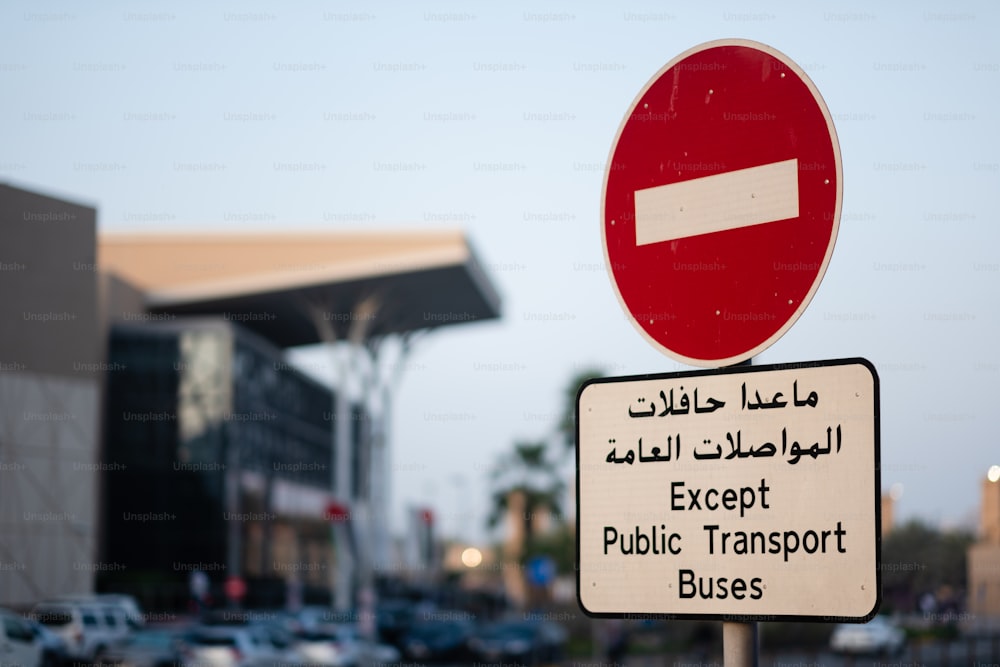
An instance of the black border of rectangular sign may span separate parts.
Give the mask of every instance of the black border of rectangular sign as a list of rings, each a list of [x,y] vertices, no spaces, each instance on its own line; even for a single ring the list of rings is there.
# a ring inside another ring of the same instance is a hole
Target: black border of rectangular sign
[[[714,620],[728,622],[796,621],[838,623],[842,622],[861,623],[867,622],[877,614],[882,603],[881,471],[880,464],[880,387],[878,374],[873,364],[865,358],[856,357],[841,359],[761,365],[742,365],[711,369],[589,379],[582,384],[576,394],[575,417],[575,490],[576,497],[575,544],[576,597],[578,606],[590,618],[648,619],[671,620]],[[671,380],[692,377],[702,377],[837,366],[862,365],[868,369],[873,379],[874,395],[874,475],[876,584],[877,592],[874,608],[866,615],[859,617],[850,617],[823,615],[690,614],[594,612],[587,609],[581,601],[580,548],[580,400],[583,391],[592,384],[598,384],[652,380]]]

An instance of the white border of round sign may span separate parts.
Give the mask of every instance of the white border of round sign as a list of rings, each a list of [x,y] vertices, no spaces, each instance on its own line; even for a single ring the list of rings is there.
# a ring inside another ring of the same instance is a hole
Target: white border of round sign
[[[839,141],[830,112],[818,89],[802,68],[783,53],[765,44],[751,40],[734,38],[709,41],[692,47],[672,59],[651,77],[631,102],[619,126],[608,154],[602,185],[600,209],[601,235],[605,265],[617,299],[633,325],[650,344],[677,361],[697,367],[714,368],[728,366],[745,361],[761,353],[782,337],[799,318],[809,304],[825,275],[839,232],[843,193],[843,171]],[[830,239],[824,256],[813,283],[797,308],[780,328],[766,340],[742,354],[718,359],[699,359],[687,357],[668,348],[653,338],[639,323],[629,309],[620,291],[611,268],[612,262],[608,253],[605,218],[607,187],[614,155],[624,129],[646,92],[670,69],[692,55],[702,51],[723,46],[741,46],[761,51],[780,61],[799,77],[811,93],[826,122],[831,141],[835,161],[836,181],[836,195]]]

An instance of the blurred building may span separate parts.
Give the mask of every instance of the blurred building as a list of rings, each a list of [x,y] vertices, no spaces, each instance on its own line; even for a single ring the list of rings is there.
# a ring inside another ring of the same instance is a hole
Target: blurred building
[[[977,623],[1000,630],[1000,480],[992,475],[982,481],[982,501],[980,517],[980,536],[978,541],[969,548],[967,556],[968,578],[968,610]]]
[[[305,589],[330,589],[333,563],[330,522],[327,518],[333,462],[332,391],[286,364],[279,349],[242,327],[220,317],[115,324],[110,331],[106,411],[106,461],[111,462],[104,480],[105,562],[127,565],[104,576],[104,586],[130,591],[157,608],[175,606],[187,593],[187,580],[195,570],[220,578],[241,577],[258,601],[282,605],[286,582],[293,580]],[[356,455],[364,440],[357,432],[347,445]]]
[[[90,589],[98,543],[97,503],[100,474],[98,450],[102,347],[98,327],[95,246],[96,209],[90,207],[0,184],[0,604],[25,604],[55,592],[83,592]]]
[[[379,367],[383,342],[400,341],[407,350],[414,333],[499,316],[499,298],[461,232],[396,232],[110,235],[95,239],[95,209],[4,186],[0,190],[0,307],[9,326],[0,327],[0,478],[0,604],[26,604],[53,595],[93,590],[96,578],[122,586],[183,581],[198,566],[214,579],[276,576],[294,584],[328,578],[342,605],[389,559],[389,415],[393,386]],[[307,377],[286,361],[285,350],[308,344],[335,350],[334,390]]]
[[[270,346],[275,361],[284,349],[307,345],[337,346],[340,352],[335,391],[326,409],[329,441],[328,499],[346,519],[333,521],[338,535],[333,570],[339,606],[350,606],[355,588],[372,586],[373,573],[394,571],[389,532],[389,413],[393,379],[382,374],[379,356],[382,343],[442,326],[498,317],[499,299],[461,232],[376,233],[134,234],[101,236],[98,247],[98,265],[109,275],[107,316],[111,322],[142,322],[151,327],[174,323],[181,329],[194,318],[220,318],[234,330],[242,328]],[[251,539],[228,523],[228,576],[249,572],[248,562],[239,563],[231,550]],[[231,471],[227,478],[230,509],[241,503],[243,476]],[[237,376],[233,367],[232,383],[257,381]],[[265,430],[261,423],[243,425],[250,430]],[[348,386],[361,387],[351,397]]]

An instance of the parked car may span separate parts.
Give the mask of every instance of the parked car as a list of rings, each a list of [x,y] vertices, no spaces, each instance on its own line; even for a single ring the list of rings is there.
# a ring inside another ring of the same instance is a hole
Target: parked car
[[[53,600],[37,604],[31,613],[31,617],[62,638],[66,643],[68,656],[72,661],[95,662],[102,662],[105,654],[111,646],[127,637],[130,631],[127,619],[121,609],[95,601],[73,600]]]
[[[297,630],[315,630],[321,628],[340,628],[356,626],[363,621],[375,620],[377,630],[380,626],[380,612],[373,612],[367,619],[363,618],[365,613],[354,609],[339,610],[324,606],[311,605],[302,608],[296,612],[286,613],[286,617],[282,619],[285,626]],[[379,631],[379,637],[387,641],[385,637]]]
[[[43,647],[41,640],[27,620],[18,614],[8,609],[0,609],[0,657],[0,662],[6,667],[42,667]]]
[[[347,667],[355,663],[358,657],[356,651],[357,647],[352,643],[343,641],[343,637],[331,629],[314,627],[301,629],[293,634],[295,646],[304,664],[310,667]]]
[[[296,650],[304,664],[313,667],[352,667],[361,663],[366,646],[356,625],[345,623],[326,623],[313,628],[301,630],[294,635],[294,643]],[[400,662],[400,652],[393,646],[375,640],[368,648],[371,652],[371,657],[374,665],[395,664]]]
[[[388,599],[380,601],[375,611],[375,617],[377,632],[384,641],[397,647],[401,647],[401,639],[415,620],[419,607],[410,600],[400,599]]]
[[[442,617],[441,620],[426,620],[415,623],[402,637],[401,646],[404,655],[407,659],[422,662],[448,661],[461,660],[467,657],[467,643],[471,637],[474,627],[472,621],[459,615]]]
[[[180,667],[184,659],[184,648],[183,633],[180,629],[164,628],[145,628],[135,632],[125,639],[109,648],[106,654],[107,661],[122,667]]]
[[[119,608],[123,613],[129,625],[133,629],[137,629],[145,626],[145,616],[135,597],[130,595],[113,593],[103,593],[95,596],[95,601]]]
[[[42,645],[42,667],[66,667],[71,663],[67,643],[65,639],[37,621],[31,618],[26,619]]]
[[[544,662],[555,661],[561,658],[568,635],[563,627],[554,622],[538,620],[515,620],[511,621],[501,621],[485,625],[474,632],[467,644],[476,662],[506,662],[523,665],[535,665]]]
[[[108,646],[115,643],[125,640],[133,632],[134,627],[130,621],[125,610],[116,604],[109,604],[102,601],[97,601],[92,606],[103,622],[105,630],[111,638]]]
[[[302,663],[302,659],[293,645],[284,646],[274,640],[264,627],[250,625],[203,625],[195,628],[184,636],[184,653],[182,667],[287,667]]]
[[[831,635],[830,644],[831,650],[837,653],[854,654],[873,654],[896,655],[900,654],[905,646],[906,639],[904,630],[884,616],[875,616],[868,622],[864,624],[840,624],[835,627]]]
[[[371,660],[376,665],[396,664],[400,662],[401,654],[395,646],[381,641],[376,637],[367,648],[371,653]],[[343,645],[350,647],[360,659],[361,654],[366,648],[364,639],[357,624],[340,624],[333,627],[338,634]]]

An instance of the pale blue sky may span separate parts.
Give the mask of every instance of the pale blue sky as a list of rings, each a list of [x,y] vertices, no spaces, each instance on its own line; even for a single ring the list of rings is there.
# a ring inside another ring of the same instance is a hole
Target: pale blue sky
[[[627,3],[339,2],[270,3],[106,2],[97,10],[66,1],[11,1],[0,7],[0,87],[3,91],[0,179],[96,205],[102,230],[462,227],[503,295],[504,320],[433,333],[417,346],[399,386],[394,423],[395,505],[430,503],[450,533],[469,509],[484,513],[486,469],[517,438],[539,438],[552,429],[565,382],[578,370],[597,364],[613,376],[683,368],[651,347],[627,322],[604,269],[598,218],[603,166],[620,121],[640,88],[669,60],[699,43],[720,38],[745,38],[771,45],[798,63],[815,82],[834,117],[843,159],[844,201],[839,237],[826,277],[800,321],[756,362],[771,363],[864,356],[873,362],[881,376],[883,485],[903,484],[899,514],[951,525],[977,515],[981,480],[989,465],[1000,462],[994,396],[1000,377],[1000,258],[995,211],[1000,189],[1000,8],[991,2],[835,3]],[[476,494],[455,513],[460,493]]]

